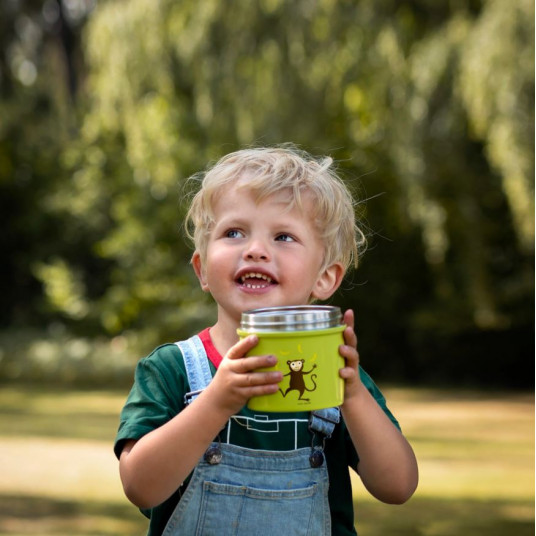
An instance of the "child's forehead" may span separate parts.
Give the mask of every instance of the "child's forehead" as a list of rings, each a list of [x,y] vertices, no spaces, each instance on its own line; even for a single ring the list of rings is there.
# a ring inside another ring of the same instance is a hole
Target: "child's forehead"
[[[216,213],[227,212],[230,208],[239,209],[242,204],[246,204],[252,202],[260,208],[264,206],[276,206],[282,216],[289,213],[293,213],[301,217],[306,216],[308,220],[314,219],[314,204],[312,196],[309,192],[301,192],[298,197],[295,192],[290,188],[286,188],[273,191],[267,190],[260,190],[247,184],[236,182],[238,183],[228,185],[223,189],[213,194],[211,206],[212,218],[216,218]]]

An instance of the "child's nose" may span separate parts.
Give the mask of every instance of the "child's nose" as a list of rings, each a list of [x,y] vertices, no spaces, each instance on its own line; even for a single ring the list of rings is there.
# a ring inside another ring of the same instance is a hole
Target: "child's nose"
[[[270,255],[266,246],[261,240],[251,240],[244,251],[244,256],[247,260],[251,260],[255,261],[264,260],[264,261],[269,260]]]

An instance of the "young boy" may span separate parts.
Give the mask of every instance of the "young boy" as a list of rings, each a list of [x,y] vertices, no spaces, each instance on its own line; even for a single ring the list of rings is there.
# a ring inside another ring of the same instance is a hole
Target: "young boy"
[[[331,158],[320,161],[291,148],[262,148],[239,151],[226,156],[207,171],[187,217],[196,247],[191,262],[203,290],[211,293],[217,305],[217,322],[189,341],[161,346],[138,364],[134,386],[123,409],[114,451],[120,460],[120,473],[126,496],[141,509],[150,509],[150,535],[263,535],[267,534],[342,535],[355,534],[349,466],[356,470],[368,491],[381,501],[398,504],[407,501],[417,487],[418,473],[415,457],[377,387],[359,365],[353,311],[344,313],[344,343],[339,350],[347,365],[339,371],[346,384],[341,410],[320,417],[321,425],[307,413],[275,413],[259,414],[244,407],[250,397],[278,392],[282,373],[258,370],[275,365],[275,355],[244,356],[258,344],[254,334],[240,341],[237,334],[242,312],[261,307],[308,304],[315,300],[326,300],[337,290],[349,265],[356,262],[362,235],[356,227],[352,199],[347,189],[331,169]]]

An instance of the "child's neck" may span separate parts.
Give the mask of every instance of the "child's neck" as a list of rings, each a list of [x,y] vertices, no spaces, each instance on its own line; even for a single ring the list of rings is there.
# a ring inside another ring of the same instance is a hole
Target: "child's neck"
[[[240,325],[230,322],[226,323],[218,320],[214,326],[210,328],[210,336],[215,347],[222,356],[225,356],[228,350],[237,342],[239,338],[236,331]]]

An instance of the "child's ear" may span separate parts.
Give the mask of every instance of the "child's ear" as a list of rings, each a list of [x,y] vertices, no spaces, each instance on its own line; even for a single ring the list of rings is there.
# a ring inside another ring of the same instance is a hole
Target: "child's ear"
[[[341,263],[334,263],[323,270],[318,277],[311,294],[311,299],[325,300],[331,297],[339,287],[344,276],[345,270]]]
[[[193,255],[191,262],[194,269],[196,275],[200,283],[200,285],[203,291],[208,292],[209,288],[208,284],[206,280],[204,269],[203,267],[200,253],[196,250]]]

